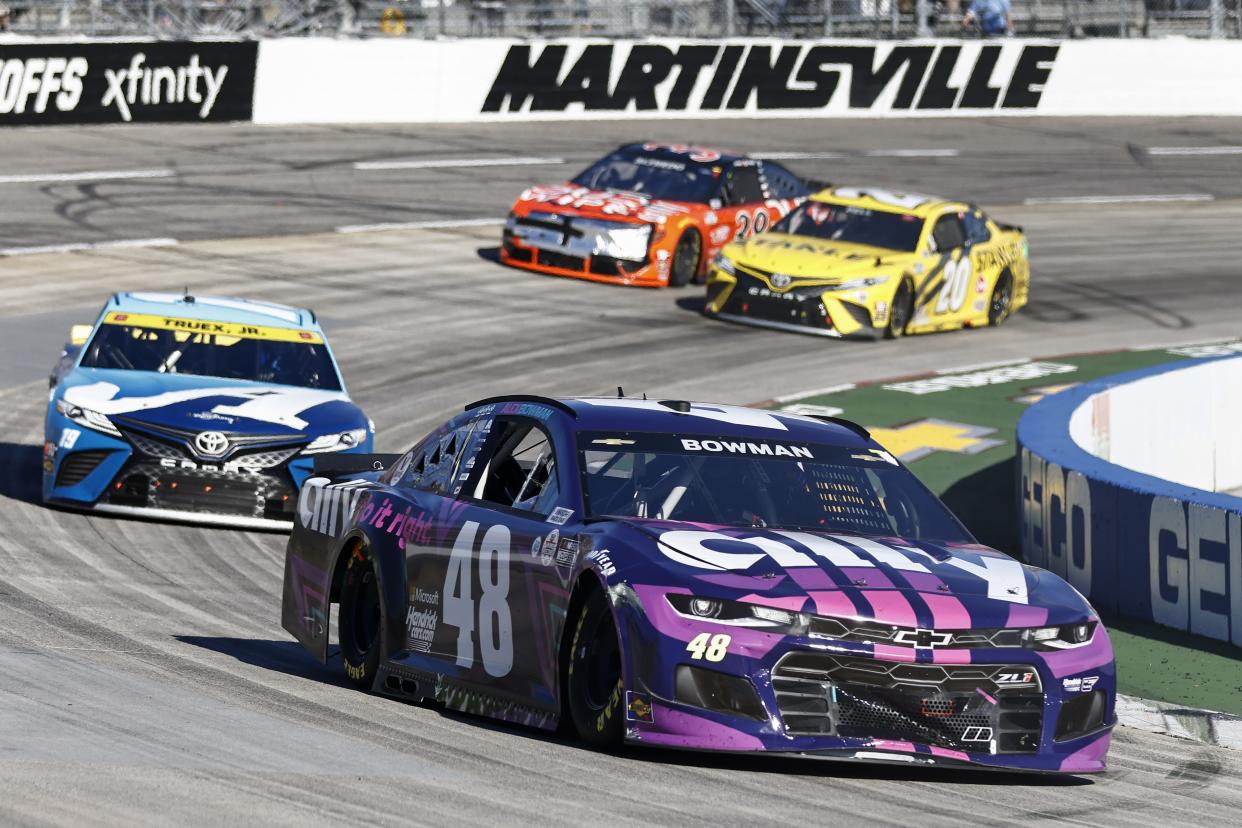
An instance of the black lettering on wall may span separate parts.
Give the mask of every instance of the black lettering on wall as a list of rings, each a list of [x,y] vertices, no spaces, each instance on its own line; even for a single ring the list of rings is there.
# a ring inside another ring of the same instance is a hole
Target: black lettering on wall
[[[823,108],[827,106],[836,90],[840,80],[840,71],[824,67],[836,63],[833,56],[839,47],[825,46],[815,46],[808,51],[796,74],[796,81],[813,85],[813,89],[791,91],[791,96],[796,96],[798,107],[810,109]]]
[[[870,109],[900,70],[905,70],[892,106],[896,109],[907,109],[911,107],[933,53],[933,46],[899,46],[892,48],[884,61],[878,69],[874,68],[876,47],[837,47],[842,53],[842,62],[849,62],[852,67],[849,102],[850,108]]]
[[[758,110],[796,108],[800,107],[798,92],[788,89],[788,81],[801,51],[801,46],[792,45],[781,48],[774,64],[771,57],[772,47],[764,45],[751,47],[740,72],[727,106],[731,109],[745,109],[753,90],[756,94]]]
[[[676,55],[676,63],[681,67],[670,93],[666,107],[667,110],[685,110],[691,93],[703,69],[714,62],[720,49],[716,46],[688,45],[680,47]]]
[[[918,103],[918,109],[952,109],[960,90],[949,85],[950,78],[961,50],[961,46],[941,46],[938,54]]]
[[[572,103],[582,103],[587,110],[608,109],[610,101],[609,86],[613,45],[609,44],[592,44],[585,47],[580,57],[564,78],[556,92],[536,97],[532,110],[546,110],[563,111]]]
[[[631,49],[611,97],[607,108],[624,111],[632,100],[635,104],[635,109],[642,111],[658,110],[655,87],[667,78],[674,64],[673,54],[667,47],[658,45],[636,44]]]
[[[958,105],[959,108],[991,109],[995,106],[1002,89],[990,85],[990,80],[1001,53],[1001,47],[996,44],[982,47]]]
[[[522,110],[527,101],[534,97],[537,102],[550,95],[554,95],[558,88],[558,79],[568,47],[564,45],[549,45],[544,47],[536,61],[531,63],[531,47],[528,43],[510,47],[482,107],[482,112],[500,112],[507,102],[507,111],[514,112]]]
[[[706,110],[719,109],[731,82],[737,65],[746,47],[738,45],[731,45],[725,47],[717,63],[714,75],[702,102],[701,109]]]
[[[1038,106],[1043,91],[1043,87],[1051,73],[1053,64],[1058,52],[1058,46],[1026,46],[1019,57],[1003,101],[1002,108],[1034,108]]]

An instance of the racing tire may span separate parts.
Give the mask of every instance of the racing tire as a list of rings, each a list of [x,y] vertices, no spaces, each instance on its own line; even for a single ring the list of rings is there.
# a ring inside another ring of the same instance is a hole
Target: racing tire
[[[683,287],[697,279],[702,251],[702,242],[697,230],[687,230],[679,239],[673,253],[669,274],[669,285],[673,287]]]
[[[587,599],[573,623],[566,679],[567,706],[574,729],[581,740],[596,748],[611,749],[620,745],[625,727],[624,698],[620,645],[611,610],[602,592],[594,591]]]
[[[339,593],[338,637],[345,674],[349,681],[358,687],[369,690],[373,685],[380,664],[382,633],[384,619],[374,562],[366,545],[360,543],[350,551]]]
[[[1009,317],[1012,311],[1013,280],[1009,272],[1005,271],[999,276],[996,284],[993,289],[988,308],[988,322],[991,327],[998,327]]]
[[[897,339],[904,335],[913,313],[914,305],[914,293],[912,284],[908,279],[904,279],[896,290],[891,303],[889,320],[884,332],[884,339]]]

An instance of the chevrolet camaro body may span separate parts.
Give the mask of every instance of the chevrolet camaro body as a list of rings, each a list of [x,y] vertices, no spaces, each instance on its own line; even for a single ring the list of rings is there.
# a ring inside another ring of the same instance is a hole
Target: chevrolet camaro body
[[[827,758],[1067,772],[1102,771],[1113,721],[1114,665],[1108,635],[1088,603],[1062,579],[979,545],[910,472],[855,425],[726,406],[623,399],[546,399],[515,397],[475,403],[380,472],[318,473],[304,487],[286,556],[282,624],[320,660],[327,660],[331,605],[339,598],[342,638],[378,617],[374,661],[354,660],[341,644],[347,674],[375,691],[541,727],[553,728],[575,702],[573,669],[586,649],[574,648],[590,606],[605,607],[616,630],[617,676],[605,679],[597,730],[624,719],[623,737],[631,743],[705,750],[795,753]],[[362,561],[378,605],[359,614],[342,587]]]
[[[320,453],[370,451],[374,427],[348,396],[325,338],[311,311],[224,297],[189,297],[156,293],[119,293],[110,298],[93,327],[79,326],[53,372],[45,424],[43,497],[46,502],[73,508],[220,525],[277,529],[290,529],[297,491]]]

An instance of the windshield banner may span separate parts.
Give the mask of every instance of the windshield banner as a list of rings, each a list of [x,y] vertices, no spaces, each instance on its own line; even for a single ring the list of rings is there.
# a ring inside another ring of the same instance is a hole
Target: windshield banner
[[[191,334],[205,334],[224,337],[318,344],[323,342],[322,335],[312,331],[285,328],[248,325],[207,320],[117,312],[113,311],[104,316],[103,324],[162,330],[170,330]]]

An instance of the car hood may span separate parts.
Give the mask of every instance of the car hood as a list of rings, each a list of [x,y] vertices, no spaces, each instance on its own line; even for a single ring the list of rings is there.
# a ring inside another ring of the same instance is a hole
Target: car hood
[[[729,246],[723,252],[738,264],[771,272],[780,272],[796,278],[812,278],[826,282],[844,280],[883,272],[884,268],[900,269],[917,257],[912,253],[904,253],[862,244],[832,241],[782,233],[769,232]]]
[[[637,194],[597,190],[569,183],[557,185],[532,187],[522,193],[515,204],[514,210],[521,214],[540,212],[618,222],[645,222],[663,225],[670,216],[689,213],[695,205],[682,202],[660,200]]]
[[[709,597],[750,601],[826,614],[846,614],[904,626],[945,626],[947,619],[957,619],[956,626],[995,627],[1072,623],[1095,614],[1074,589],[1052,573],[1026,566],[1006,555],[978,544],[945,544],[894,537],[865,537],[821,532],[720,527],[664,521],[624,520],[622,534],[627,534],[635,555],[612,555],[620,576],[635,583],[665,585]]]
[[[200,376],[106,369],[76,368],[64,377],[56,393],[67,402],[108,416],[160,429],[184,431],[219,431],[232,434],[260,434],[277,436],[314,435],[368,426],[366,417],[344,392]]]

